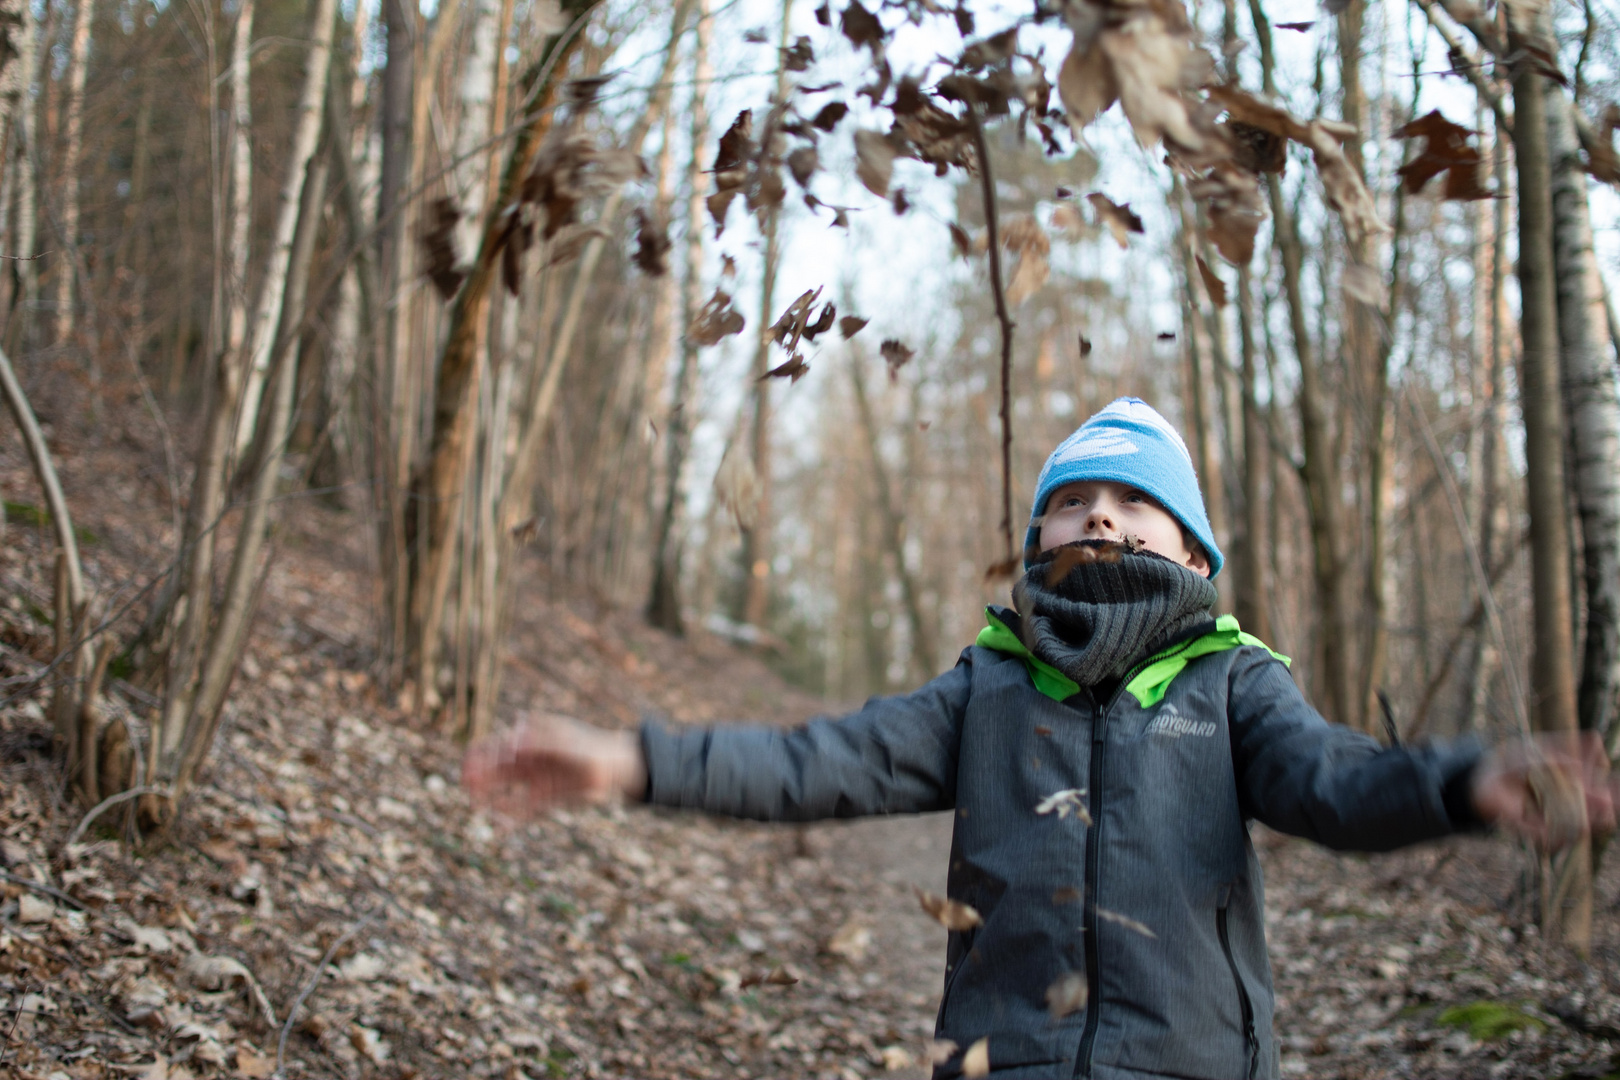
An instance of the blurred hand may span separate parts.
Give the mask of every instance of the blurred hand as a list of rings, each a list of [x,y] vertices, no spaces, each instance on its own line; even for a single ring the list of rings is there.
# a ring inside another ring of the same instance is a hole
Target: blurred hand
[[[525,814],[560,805],[598,804],[621,797],[640,800],[644,795],[647,779],[638,734],[633,731],[606,731],[565,717],[553,715],[527,715],[508,731],[479,740],[469,748],[462,765],[462,783],[474,801],[508,813]]]
[[[1602,835],[1613,831],[1616,824],[1616,794],[1606,751],[1596,733],[1582,732],[1577,735],[1542,735],[1496,747],[1476,767],[1472,783],[1472,802],[1481,819],[1527,839],[1544,850],[1559,850],[1593,834]]]

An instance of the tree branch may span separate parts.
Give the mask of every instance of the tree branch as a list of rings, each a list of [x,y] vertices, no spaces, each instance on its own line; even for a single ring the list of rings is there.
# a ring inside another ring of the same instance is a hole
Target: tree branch
[[[1001,262],[997,209],[989,154],[981,120],[973,104],[969,101],[965,106],[965,114],[972,128],[979,166],[987,233],[990,279],[1001,336],[1000,387],[1001,460],[1002,472],[1002,510],[1001,529],[1004,541],[1004,558],[1009,564],[1017,557],[1013,542],[1011,511],[1011,467],[1010,380],[1014,327],[1006,303]]]

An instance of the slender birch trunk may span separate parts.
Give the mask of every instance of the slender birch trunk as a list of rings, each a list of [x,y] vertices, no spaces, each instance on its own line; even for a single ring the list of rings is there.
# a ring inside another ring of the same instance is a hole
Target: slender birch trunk
[[[251,40],[255,10],[254,0],[240,0],[230,71],[232,106],[232,124],[229,157],[231,172],[229,266],[226,288],[228,299],[225,339],[225,355],[234,358],[241,355],[246,339],[248,320],[248,274],[252,218],[252,128],[250,78]]]
[[[1620,662],[1620,396],[1609,352],[1604,290],[1595,255],[1584,171],[1570,103],[1559,87],[1545,87],[1551,179],[1553,250],[1564,405],[1570,430],[1572,483],[1581,526],[1586,618],[1581,674],[1577,697],[1580,728],[1607,736],[1613,727]]]
[[[682,545],[676,530],[682,516],[682,476],[694,421],[690,413],[696,400],[698,346],[685,333],[703,304],[702,289],[703,253],[706,216],[701,158],[706,151],[709,136],[706,97],[712,76],[707,48],[711,29],[708,0],[697,0],[693,54],[693,91],[690,106],[692,151],[687,180],[686,242],[680,307],[681,351],[665,438],[666,449],[665,488],[652,551],[652,580],[645,612],[649,624],[676,635],[684,632],[681,590]]]
[[[245,451],[258,424],[259,405],[285,300],[285,288],[307,170],[320,138],[335,22],[336,0],[313,0],[309,50],[303,81],[295,113],[293,140],[266,263],[264,282],[249,331],[246,370],[234,444],[236,453]]]
[[[66,342],[71,334],[73,325],[74,281],[77,264],[76,254],[79,240],[80,201],[78,177],[82,150],[83,101],[91,42],[93,0],[79,0],[75,8],[69,47],[66,94],[63,103],[63,159],[61,172],[62,196],[61,229],[63,253],[56,263],[54,338],[57,343]]]
[[[11,159],[15,173],[16,231],[12,251],[23,258],[7,261],[8,274],[13,279],[9,310],[14,313],[19,306],[25,311],[33,310],[37,299],[38,277],[35,261],[26,257],[34,254],[37,240],[36,172],[37,152],[35,142],[37,103],[32,93],[39,76],[39,29],[31,3],[22,3],[23,20],[16,63],[20,69],[21,89],[15,105]],[[20,344],[23,318],[7,326],[6,339],[13,350]]]

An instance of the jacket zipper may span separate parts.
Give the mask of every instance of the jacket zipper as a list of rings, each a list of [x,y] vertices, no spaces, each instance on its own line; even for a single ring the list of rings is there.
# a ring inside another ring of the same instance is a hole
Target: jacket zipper
[[[1086,830],[1086,886],[1084,896],[1083,925],[1088,993],[1085,1025],[1076,1058],[1073,1074],[1076,1079],[1090,1077],[1094,1043],[1099,1024],[1100,1006],[1100,972],[1097,945],[1098,923],[1096,897],[1101,852],[1098,835],[1102,820],[1102,769],[1107,717],[1132,680],[1150,665],[1190,646],[1193,639],[1147,658],[1128,671],[1103,707],[1097,711],[1093,724],[1093,744],[1089,768],[1089,808],[1094,824]],[[1244,993],[1243,1001],[1246,1018],[1250,1015],[1248,999]],[[1224,914],[1222,920],[1222,939],[1224,944]]]
[[[1245,1038],[1245,1044],[1249,1059],[1247,1077],[1254,1080],[1258,1073],[1259,1046],[1255,1028],[1255,1019],[1251,1001],[1234,958],[1228,935],[1227,905],[1223,904],[1217,908],[1216,916],[1219,941],[1231,972],[1238,995]]]

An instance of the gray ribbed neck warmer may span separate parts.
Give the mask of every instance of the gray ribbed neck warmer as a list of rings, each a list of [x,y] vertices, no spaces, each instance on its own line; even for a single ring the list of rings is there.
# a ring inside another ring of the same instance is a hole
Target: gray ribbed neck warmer
[[[1013,603],[1021,618],[1020,638],[1030,651],[1085,688],[1122,678],[1134,664],[1206,619],[1219,596],[1212,581],[1156,553],[1131,550],[1124,544],[1095,541],[1080,541],[1040,554],[1013,589]]]

